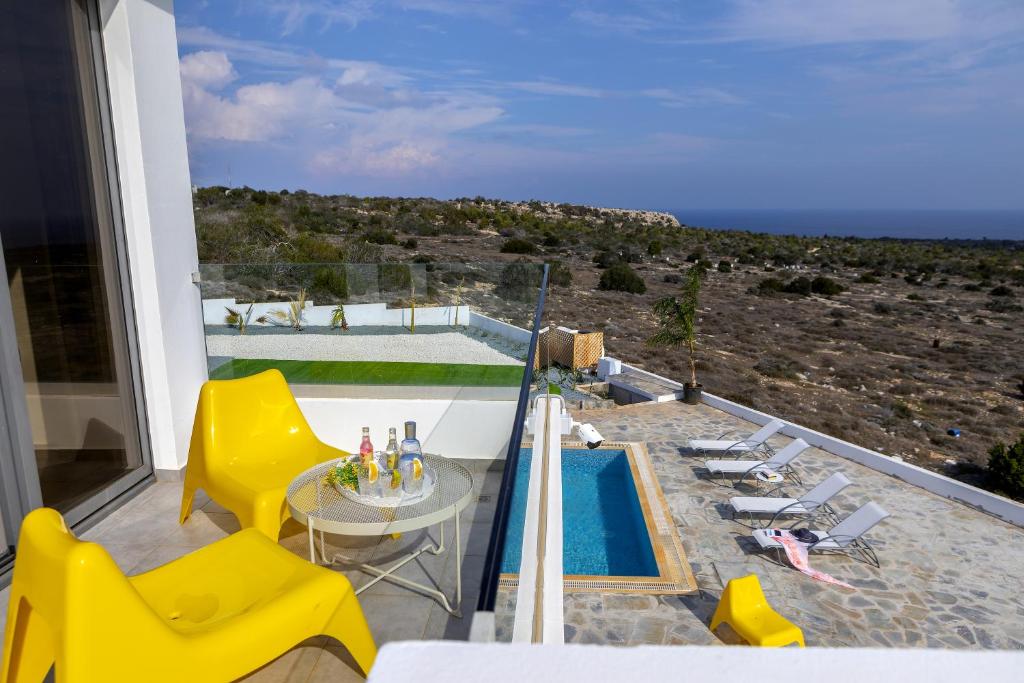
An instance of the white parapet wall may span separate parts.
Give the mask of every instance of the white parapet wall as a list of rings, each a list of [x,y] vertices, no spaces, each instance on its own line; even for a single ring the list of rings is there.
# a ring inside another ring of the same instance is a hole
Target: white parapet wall
[[[469,311],[469,325],[476,328],[504,337],[514,342],[524,344],[529,344],[532,336],[531,331],[487,316],[474,311]]]
[[[383,645],[368,679],[369,683],[404,683],[409,680],[410,662],[416,662],[416,683],[459,683],[484,680],[490,683],[516,683],[527,681],[570,683],[700,681],[790,683],[794,680],[834,683],[862,683],[866,681],[926,681],[930,683],[999,682],[1020,680],[1024,654],[1016,652],[946,650],[926,648],[888,649],[847,648],[774,648],[686,646],[651,646],[631,647],[584,645],[556,647],[521,644],[486,644],[445,641],[406,641]]]
[[[362,427],[369,427],[374,446],[383,450],[389,427],[395,427],[401,436],[404,421],[413,419],[417,424],[417,435],[426,451],[453,458],[474,459],[502,459],[506,454],[516,407],[516,400],[403,399],[331,398],[297,398],[300,408],[318,437],[326,443],[350,452],[358,452]]]
[[[781,433],[792,438],[802,438],[810,445],[892,476],[941,496],[967,504],[1018,526],[1024,527],[1024,505],[998,495],[903,461],[784,420],[785,426]],[[701,402],[730,414],[761,426],[778,418],[704,391]],[[647,398],[654,403],[681,398],[683,393],[666,389],[666,393],[655,394],[630,385],[627,377],[608,375],[609,384],[626,387],[633,393]],[[649,378],[669,388],[680,383],[622,363],[622,368]]]
[[[941,496],[964,503],[998,517],[1015,525],[1024,527],[1024,505],[1009,499],[906,462],[900,459],[879,453],[787,421],[781,433],[792,438],[800,438],[813,446],[897,478]],[[759,425],[778,418],[717,396],[704,392],[702,400],[706,404]]]
[[[414,311],[410,308],[390,308],[384,303],[344,305],[345,318],[349,326],[399,326],[408,327],[412,322]],[[471,313],[468,306],[441,306],[419,307],[415,308],[415,324],[420,325],[454,325],[457,317],[460,324],[470,324]],[[204,299],[202,303],[204,323],[208,325],[225,325],[229,308],[244,315],[249,310],[250,303],[239,303],[233,298],[218,299]],[[330,327],[335,305],[319,305],[307,300],[303,313],[303,325]],[[271,323],[257,323],[257,319],[263,316],[273,316],[273,311],[286,311],[289,307],[287,302],[260,302],[252,304],[252,310],[249,316],[249,324],[254,327],[274,325]]]

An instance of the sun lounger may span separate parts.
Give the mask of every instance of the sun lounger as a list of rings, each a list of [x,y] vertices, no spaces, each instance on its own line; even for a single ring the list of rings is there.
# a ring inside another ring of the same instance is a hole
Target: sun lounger
[[[782,429],[785,423],[780,420],[773,420],[765,425],[749,437],[741,439],[727,438],[728,433],[721,435],[716,440],[694,439],[689,439],[689,446],[695,453],[702,454],[712,451],[721,451],[727,456],[731,455],[738,456],[758,451],[771,455],[775,452],[767,443],[768,439]]]
[[[864,537],[867,532],[880,522],[890,516],[886,510],[874,502],[868,502],[827,531],[812,530],[819,540],[806,548],[810,552],[825,552],[844,553],[850,555],[857,554],[876,567],[880,566],[876,553]],[[784,550],[782,543],[775,537],[770,534],[770,529],[758,529],[753,531],[753,537],[762,549],[772,549],[781,554]]]
[[[730,499],[734,518],[741,514],[746,514],[752,523],[755,516],[771,516],[764,528],[771,527],[780,516],[796,516],[813,517],[823,514],[829,515],[837,522],[832,509],[827,502],[852,483],[843,473],[835,473],[798,498],[776,497],[734,497]]]
[[[790,476],[799,484],[799,478],[790,466],[792,461],[802,452],[810,446],[802,439],[797,439],[773,455],[767,460],[705,460],[704,465],[712,475],[719,474],[724,479],[728,476],[740,475],[739,483],[759,472],[776,473]]]

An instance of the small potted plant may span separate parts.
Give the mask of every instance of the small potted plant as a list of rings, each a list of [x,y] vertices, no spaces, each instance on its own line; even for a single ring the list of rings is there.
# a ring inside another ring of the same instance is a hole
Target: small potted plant
[[[225,307],[228,313],[225,317],[225,323],[230,327],[238,327],[239,333],[245,335],[253,309],[253,304],[250,304],[244,313],[239,310],[229,307]]]
[[[339,304],[332,310],[331,319],[331,329],[339,329],[344,332],[349,329],[343,305]]]
[[[655,302],[652,309],[658,319],[659,331],[646,340],[647,345],[654,347],[663,347],[675,349],[686,347],[688,354],[688,363],[690,371],[690,381],[684,384],[684,401],[689,404],[697,404],[701,402],[702,386],[697,380],[696,371],[696,327],[699,296],[704,270],[695,264],[689,268],[684,278],[681,297],[665,297]]]

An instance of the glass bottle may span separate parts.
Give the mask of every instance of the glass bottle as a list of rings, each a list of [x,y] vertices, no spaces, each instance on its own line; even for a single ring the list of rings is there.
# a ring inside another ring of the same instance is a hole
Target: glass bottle
[[[389,438],[385,452],[385,456],[383,466],[385,470],[392,470],[398,468],[399,454],[399,450],[396,432],[396,428],[389,428]]]
[[[415,421],[408,421],[404,423],[405,429],[405,439],[401,442],[399,461],[399,468],[411,465],[411,461],[417,458],[423,460],[422,448],[420,443],[416,436],[416,425]]]
[[[374,450],[369,435],[369,427],[362,427],[362,439],[359,450],[360,462],[364,467],[374,460],[373,459]]]

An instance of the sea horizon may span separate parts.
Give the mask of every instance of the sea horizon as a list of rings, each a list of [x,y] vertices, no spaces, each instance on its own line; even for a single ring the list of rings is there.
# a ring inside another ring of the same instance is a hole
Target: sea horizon
[[[988,240],[1024,240],[1024,210],[902,210],[872,209],[706,209],[681,210],[669,210],[682,224],[698,227],[759,232],[781,235],[852,237],[864,238]]]

